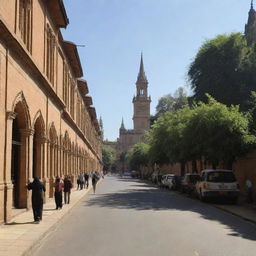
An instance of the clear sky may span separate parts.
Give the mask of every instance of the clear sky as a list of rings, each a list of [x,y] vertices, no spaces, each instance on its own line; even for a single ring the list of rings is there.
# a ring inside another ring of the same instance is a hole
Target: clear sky
[[[101,116],[103,120],[105,140],[117,140],[122,117],[126,128],[133,129],[132,120],[133,110],[132,99],[135,92],[135,84],[139,68],[140,54],[143,50],[145,71],[149,82],[149,93],[152,99],[151,108],[151,114],[155,114],[155,108],[160,97],[169,93],[174,93],[179,86],[188,86],[186,74],[190,63],[205,39],[210,39],[221,33],[244,32],[244,26],[247,21],[250,4],[250,0],[64,0],[70,23],[66,30],[63,30],[64,39],[87,46],[78,48],[84,72],[84,77],[87,81],[89,86],[89,93],[92,97],[98,118]]]

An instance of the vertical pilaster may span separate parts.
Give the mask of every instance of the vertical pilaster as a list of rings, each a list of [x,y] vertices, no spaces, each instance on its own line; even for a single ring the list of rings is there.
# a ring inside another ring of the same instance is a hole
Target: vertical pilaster
[[[0,206],[1,207],[3,206],[4,210],[0,208],[0,222],[3,218],[5,222],[8,222],[11,218],[12,214],[13,194],[13,186],[11,178],[11,170],[12,148],[12,133],[13,121],[16,117],[16,113],[11,111],[8,111],[6,115],[6,137],[5,158],[5,164],[3,173],[3,177],[0,177],[4,180],[4,184],[0,185],[0,191],[1,197],[4,203]]]
[[[28,180],[32,181],[33,171],[32,173],[33,161],[33,140],[34,130],[30,129],[22,129],[20,130],[21,134],[21,144],[20,157],[19,186],[18,191],[19,189],[19,205],[17,205],[21,208],[26,208],[24,207],[30,208],[31,206],[30,194],[32,194],[27,191],[26,187]]]

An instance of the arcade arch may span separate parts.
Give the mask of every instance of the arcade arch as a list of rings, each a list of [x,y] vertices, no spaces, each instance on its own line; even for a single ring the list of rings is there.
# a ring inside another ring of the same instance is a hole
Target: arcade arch
[[[12,204],[14,208],[27,208],[27,195],[26,184],[28,179],[31,178],[32,174],[29,168],[29,145],[34,132],[31,128],[30,117],[27,104],[24,97],[21,91],[16,98],[13,104],[13,108],[14,118],[12,124],[12,132],[11,155],[11,181],[13,186],[12,191]]]

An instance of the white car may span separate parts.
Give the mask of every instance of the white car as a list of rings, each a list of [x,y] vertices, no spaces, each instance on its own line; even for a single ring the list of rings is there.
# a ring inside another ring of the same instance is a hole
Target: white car
[[[165,174],[167,175],[163,175],[161,180],[162,186],[167,188],[172,189],[173,185],[174,185],[173,183],[173,179],[175,175],[173,174]]]
[[[215,170],[209,169],[211,170],[206,170],[202,171],[200,181],[197,182],[196,186],[196,190],[197,194],[201,201],[205,201],[210,198],[226,198],[230,199],[233,203],[237,203],[238,198],[239,194],[239,185],[232,170]]]

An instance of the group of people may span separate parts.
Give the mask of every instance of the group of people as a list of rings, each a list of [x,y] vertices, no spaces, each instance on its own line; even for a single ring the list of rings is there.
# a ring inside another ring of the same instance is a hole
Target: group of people
[[[45,186],[38,177],[34,177],[34,180],[27,185],[27,189],[32,191],[32,205],[34,220],[35,223],[39,223],[42,219],[43,204],[44,200]],[[62,209],[63,203],[63,191],[64,193],[64,204],[70,204],[70,198],[71,190],[73,186],[70,176],[66,175],[63,181],[61,177],[57,176],[53,185],[54,187],[54,197],[56,206],[56,210]],[[89,187],[89,180],[90,176],[86,173],[78,175],[77,184],[77,189],[81,189]],[[96,172],[91,174],[93,191],[95,195],[97,181],[99,180],[99,176]]]
[[[80,191],[81,190],[86,187],[87,189],[89,186],[89,174],[85,173],[84,174],[82,173],[78,176],[77,181],[77,189],[78,191],[80,187]]]
[[[64,202],[65,204],[69,204],[70,202],[70,198],[71,190],[73,186],[70,176],[66,175],[63,181],[59,176],[57,176],[54,185],[55,191],[54,196],[55,198],[56,210],[61,209],[62,209],[63,199],[63,190],[64,192]]]
[[[83,174],[83,173],[80,174],[77,179],[77,190],[81,190],[86,187],[87,189],[89,186],[89,179],[91,175],[92,183],[93,191],[95,194],[96,188],[97,181],[98,181],[100,176],[99,175],[97,172],[94,172],[90,175],[86,173]]]

